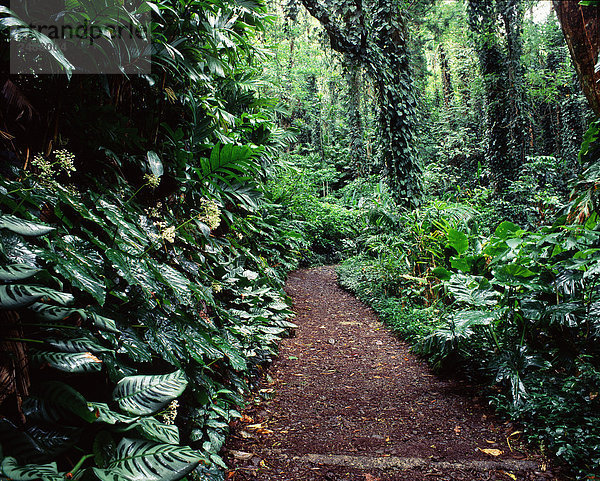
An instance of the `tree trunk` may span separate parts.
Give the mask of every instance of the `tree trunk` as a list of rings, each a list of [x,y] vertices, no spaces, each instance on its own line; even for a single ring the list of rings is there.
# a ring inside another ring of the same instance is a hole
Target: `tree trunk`
[[[366,162],[366,154],[363,139],[364,134],[363,125],[360,107],[363,87],[362,82],[361,67],[351,60],[346,55],[344,64],[344,68],[348,91],[347,100],[347,104],[350,144],[350,162],[352,170],[358,178],[365,175],[368,169]]]
[[[443,94],[445,107],[447,108],[450,106],[452,95],[452,88],[451,75],[449,66],[445,51],[443,45],[440,44],[439,51],[442,80]]]
[[[553,0],[553,4],[563,31],[573,62],[585,95],[596,116],[600,116],[600,72],[594,72],[600,50],[600,7],[587,6],[580,6],[578,0]]]

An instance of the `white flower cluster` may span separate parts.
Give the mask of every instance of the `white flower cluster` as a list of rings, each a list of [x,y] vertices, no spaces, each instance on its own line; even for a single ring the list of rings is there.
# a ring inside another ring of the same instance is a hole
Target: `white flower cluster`
[[[175,241],[175,232],[176,230],[174,226],[169,226],[161,232],[161,237],[166,241],[170,243],[174,243]]]
[[[207,225],[211,231],[217,229],[221,222],[220,215],[221,217],[221,212],[216,202],[212,200],[206,199],[201,199],[199,208],[200,212],[198,215],[198,220],[199,220]]]
[[[156,236],[151,233],[151,237],[157,240],[160,239],[170,243],[174,243],[175,241],[176,228],[174,226],[170,226],[165,222],[157,221],[153,224],[160,230],[160,236]]]
[[[155,188],[160,184],[160,178],[155,176],[154,174],[144,174],[144,179],[147,185],[148,185],[154,189]]]
[[[54,153],[56,160],[56,162],[61,169],[66,172],[69,177],[75,170],[74,163],[75,158],[74,154],[73,154],[66,150],[62,149]]]
[[[177,416],[177,409],[179,406],[178,400],[173,400],[161,414],[162,419],[164,424],[171,425],[175,424],[175,420]]]
[[[150,217],[158,218],[161,217],[161,213],[163,206],[162,202],[158,202],[155,206],[145,209],[146,214]]]
[[[54,152],[55,161],[53,163],[40,154],[35,155],[32,161],[32,165],[38,169],[39,169],[39,176],[40,180],[47,182],[53,181],[60,170],[64,171],[69,177],[75,170],[74,163],[75,155],[64,149]]]

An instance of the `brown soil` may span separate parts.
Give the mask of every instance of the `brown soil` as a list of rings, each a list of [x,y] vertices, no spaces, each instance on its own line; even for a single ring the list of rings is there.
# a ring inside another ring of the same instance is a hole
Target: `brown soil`
[[[536,480],[559,479],[547,466],[542,458],[524,449],[520,444],[520,432],[516,427],[498,420],[468,384],[455,380],[440,379],[431,372],[427,365],[409,352],[409,347],[394,337],[385,329],[371,309],[337,286],[333,266],[296,271],[290,276],[286,289],[292,298],[298,326],[295,337],[282,341],[279,357],[270,369],[257,396],[234,426],[224,454],[230,469],[226,476],[236,481],[264,480],[279,481],[333,480],[338,481],[431,480]]]

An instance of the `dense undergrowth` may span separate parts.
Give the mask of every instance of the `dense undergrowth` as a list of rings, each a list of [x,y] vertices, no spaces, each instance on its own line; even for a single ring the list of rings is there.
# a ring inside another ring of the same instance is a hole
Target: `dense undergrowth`
[[[123,19],[140,27],[150,12],[152,71],[126,75],[93,75],[60,53],[33,56],[33,67],[52,66],[53,75],[6,75],[0,89],[0,405],[0,478],[16,480],[223,480],[221,446],[255,377],[276,353],[278,341],[293,327],[283,287],[287,271],[303,265],[339,263],[339,282],[377,310],[384,321],[441,371],[451,370],[476,379],[497,409],[522,423],[528,436],[582,477],[600,474],[600,322],[599,123],[594,121],[581,143],[588,112],[557,20],[526,15],[521,0],[413,1],[391,10],[389,2],[367,2],[365,10],[337,1],[333,17],[321,16],[313,1],[304,1],[322,19],[347,22],[338,30],[326,25],[336,47],[363,38],[358,56],[333,54],[320,24],[294,2],[270,6],[276,18],[255,0],[109,2],[111,7],[108,20]],[[0,5],[0,62],[7,73],[10,41],[27,39],[51,45],[52,41]],[[88,20],[96,2],[34,2],[41,20]],[[134,72],[142,50],[118,51]],[[110,28],[94,48],[113,53]],[[381,25],[395,28],[404,40],[390,43]],[[394,198],[416,207],[400,208]],[[94,22],[107,21],[95,11]]]
[[[338,267],[339,283],[376,310],[384,322],[440,371],[467,376],[480,385],[487,398],[502,414],[520,422],[528,439],[572,469],[575,476],[597,475],[600,462],[600,396],[600,353],[597,346],[600,333],[600,292],[599,288],[600,236],[595,192],[598,122],[589,129],[581,154],[583,172],[572,182],[571,203],[566,203],[568,185],[559,160],[546,157],[529,158],[512,189],[518,193],[519,203],[493,197],[493,192],[484,185],[446,195],[446,200],[430,199],[419,210],[399,211],[386,189],[375,177],[356,180],[329,194],[322,186],[319,173],[310,160],[298,158],[295,165],[279,171],[267,188],[285,205],[284,218],[296,220],[305,244],[321,255],[303,258],[305,263],[331,263],[344,258]],[[444,179],[434,168],[426,173],[431,191],[440,189],[438,181]],[[562,171],[560,175],[550,175],[541,181],[536,174],[545,166]],[[337,250],[320,251],[314,246],[335,245]],[[293,190],[286,187],[295,179],[303,178]]]
[[[600,463],[599,422],[600,354],[598,350],[600,293],[598,289],[600,232],[596,212],[580,225],[570,220],[587,207],[574,201],[569,214],[556,215],[554,223],[542,228],[526,230],[507,220],[495,225],[496,216],[486,214],[486,207],[472,202],[444,203],[434,201],[421,210],[399,216],[382,229],[384,214],[378,217],[372,233],[361,238],[359,253],[343,262],[338,269],[341,284],[373,307],[390,327],[413,345],[413,350],[428,359],[436,369],[466,375],[481,384],[490,401],[503,413],[521,422],[529,439],[540,444],[547,453],[555,455],[580,476],[597,475]],[[595,177],[593,165],[584,175]],[[580,202],[591,192],[585,191],[578,198]]]

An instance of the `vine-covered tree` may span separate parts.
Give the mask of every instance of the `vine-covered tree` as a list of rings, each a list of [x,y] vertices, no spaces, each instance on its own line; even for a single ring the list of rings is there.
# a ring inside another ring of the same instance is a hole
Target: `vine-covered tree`
[[[487,138],[486,155],[496,192],[502,193],[506,188],[508,182],[516,177],[519,167],[524,159],[524,125],[521,112],[523,104],[523,76],[520,64],[522,47],[521,36],[523,11],[520,0],[468,0],[468,19],[484,82],[486,101],[486,122]],[[503,46],[498,26],[498,18],[502,19],[507,44]]]
[[[320,21],[327,32],[333,49],[347,55],[355,62],[363,66],[367,74],[373,81],[377,89],[379,113],[380,147],[390,187],[397,202],[407,207],[419,205],[421,195],[420,168],[413,142],[416,109],[407,43],[407,30],[402,17],[402,6],[395,0],[377,0],[363,4],[362,0],[338,1],[327,7],[316,0],[303,0],[303,4],[312,15]]]

